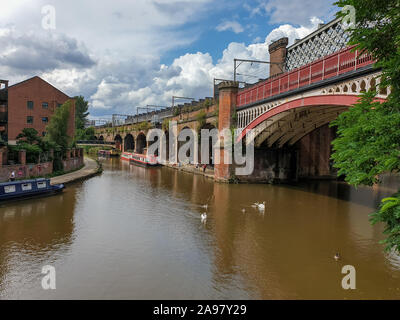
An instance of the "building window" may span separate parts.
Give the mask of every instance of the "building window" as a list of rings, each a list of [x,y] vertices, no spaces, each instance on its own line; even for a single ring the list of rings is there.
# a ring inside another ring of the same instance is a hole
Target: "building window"
[[[48,123],[48,117],[42,117],[42,122],[44,123]]]
[[[42,104],[42,108],[44,109],[48,109],[48,103],[47,102],[43,102]]]
[[[62,106],[62,104],[61,103],[57,103],[57,106],[58,108]]]
[[[34,105],[33,101],[27,101],[27,108],[29,109],[33,109]]]
[[[33,124],[33,116],[27,116],[27,123],[29,124]]]
[[[46,132],[44,130],[42,133],[43,138],[44,137],[46,136]]]

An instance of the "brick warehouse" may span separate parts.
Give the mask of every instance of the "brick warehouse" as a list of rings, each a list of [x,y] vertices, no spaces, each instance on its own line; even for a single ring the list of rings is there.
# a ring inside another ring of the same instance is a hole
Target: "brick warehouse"
[[[0,90],[0,131],[3,139],[6,140],[11,144],[15,144],[17,135],[25,128],[33,128],[37,130],[40,135],[44,136],[46,133],[46,127],[57,107],[71,99],[71,105],[70,116],[68,126],[68,135],[72,137],[74,136],[75,127],[74,123],[75,117],[75,100],[36,75],[35,77],[28,79],[13,85],[9,86],[7,81],[2,81],[3,86]]]

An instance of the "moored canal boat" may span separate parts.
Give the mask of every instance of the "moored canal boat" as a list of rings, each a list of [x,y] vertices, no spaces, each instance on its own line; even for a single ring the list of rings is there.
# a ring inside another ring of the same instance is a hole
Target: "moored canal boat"
[[[113,149],[111,150],[99,150],[98,153],[99,156],[108,157],[115,157],[119,155],[117,150]]]
[[[124,152],[121,155],[121,159],[127,161],[131,164],[133,164],[146,167],[151,167],[158,166],[159,164],[156,158],[156,157],[143,154]]]
[[[121,160],[130,161],[132,154],[132,153],[127,152],[123,152],[121,155]]]
[[[133,164],[141,166],[150,167],[158,166],[159,164],[156,157],[143,154],[133,153],[131,156],[130,163]]]
[[[64,184],[50,185],[50,179],[44,178],[39,178],[37,179],[23,180],[6,182],[0,183],[0,201],[12,200],[17,199],[37,196],[42,195],[47,195],[56,193],[61,192],[64,188]]]

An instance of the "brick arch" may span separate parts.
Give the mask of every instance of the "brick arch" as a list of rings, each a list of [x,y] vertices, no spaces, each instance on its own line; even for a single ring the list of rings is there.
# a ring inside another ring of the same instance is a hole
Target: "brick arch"
[[[124,136],[123,141],[124,151],[129,151],[133,152],[135,149],[135,140],[134,136],[130,133],[126,133]]]
[[[140,131],[135,138],[135,143],[136,149],[135,149],[137,153],[144,153],[147,148],[147,141],[146,134],[142,131]]]
[[[298,99],[284,103],[264,113],[260,116],[249,123],[238,136],[237,143],[247,135],[251,142],[254,139],[256,147],[266,140],[269,146],[276,143],[281,147],[286,143],[293,144],[305,135],[313,130],[326,124],[335,119],[339,114],[347,109],[358,101],[359,97],[352,95],[334,94],[336,95],[326,95],[307,97]],[[386,101],[378,97],[376,100],[381,102]]]
[[[123,139],[120,134],[116,134],[114,138],[115,146],[117,149],[122,150],[122,147]]]

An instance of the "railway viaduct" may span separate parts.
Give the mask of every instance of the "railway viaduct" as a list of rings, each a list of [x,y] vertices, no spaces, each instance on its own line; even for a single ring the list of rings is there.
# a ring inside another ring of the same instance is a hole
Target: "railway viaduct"
[[[164,118],[163,124],[176,120],[175,132],[177,137],[182,129],[189,128],[197,132],[202,128],[230,129],[234,126],[239,134],[237,141],[246,144],[253,142],[255,146],[254,171],[251,175],[236,177],[243,181],[258,181],[262,182],[283,181],[304,178],[334,178],[336,174],[330,161],[331,149],[331,142],[335,137],[335,129],[329,127],[329,123],[357,102],[361,93],[376,88],[378,91],[377,100],[384,101],[390,92],[389,88],[380,88],[380,70],[374,68],[374,62],[368,53],[360,53],[347,46],[347,36],[339,18],[319,27],[315,32],[287,47],[288,39],[282,38],[272,43],[269,47],[271,65],[269,78],[239,89],[238,82],[226,81],[219,84],[219,97],[217,101],[209,100],[207,104],[198,103],[191,106],[181,106],[176,114]],[[134,150],[139,153],[149,146],[145,136],[150,128],[149,121],[136,124],[128,124],[111,128],[96,128],[96,138],[116,142],[117,147],[123,150]],[[235,165],[223,164],[215,164],[214,176],[217,181],[231,181]],[[213,152],[220,152],[222,158],[225,151],[223,146],[217,145]],[[162,129],[168,134],[165,124]],[[195,109],[191,111],[188,107]]]

